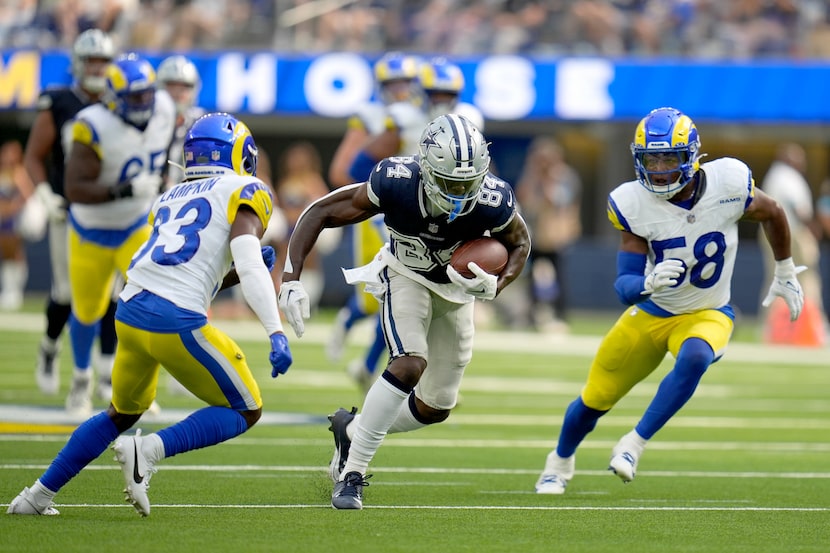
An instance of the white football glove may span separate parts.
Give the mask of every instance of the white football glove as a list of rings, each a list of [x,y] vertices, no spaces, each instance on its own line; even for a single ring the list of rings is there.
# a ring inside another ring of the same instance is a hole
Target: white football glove
[[[35,198],[39,201],[44,208],[50,220],[58,223],[65,221],[67,216],[66,201],[63,197],[55,193],[48,182],[41,182],[36,187],[34,193]]]
[[[131,179],[130,182],[132,189],[132,195],[135,197],[154,197],[160,194],[162,179],[160,175],[148,173],[140,173]]]
[[[476,275],[472,278],[465,278],[450,265],[447,266],[447,274],[451,281],[463,288],[465,292],[479,299],[486,300],[492,300],[496,297],[498,276],[490,274],[473,262],[468,263],[468,269]]]
[[[304,319],[310,318],[310,308],[309,297],[302,284],[299,280],[294,281],[286,281],[281,283],[278,299],[279,307],[298,338],[302,336],[304,332]]]
[[[640,293],[643,295],[649,295],[677,284],[679,278],[685,270],[682,260],[670,258],[656,264],[652,272],[646,276],[644,284],[644,290]]]
[[[769,291],[762,303],[764,307],[770,306],[776,297],[781,297],[786,303],[790,313],[791,321],[795,321],[799,316],[802,310],[804,303],[804,295],[800,284],[797,279],[796,275],[806,270],[806,266],[795,266],[791,257],[784,260],[776,261],[774,275]]]

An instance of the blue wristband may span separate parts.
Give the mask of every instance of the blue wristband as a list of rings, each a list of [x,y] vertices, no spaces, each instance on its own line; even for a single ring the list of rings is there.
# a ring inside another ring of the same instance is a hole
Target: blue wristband
[[[617,276],[614,286],[618,296],[621,302],[627,305],[632,305],[644,301],[648,297],[643,295],[645,277],[643,273],[646,265],[646,255],[622,251],[617,253]]]

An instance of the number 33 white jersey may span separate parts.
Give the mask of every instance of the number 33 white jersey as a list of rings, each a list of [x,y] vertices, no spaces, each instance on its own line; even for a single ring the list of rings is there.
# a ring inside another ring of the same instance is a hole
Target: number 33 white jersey
[[[245,205],[254,210],[265,229],[273,211],[272,197],[269,188],[257,178],[234,175],[223,176],[186,181],[175,186],[160,196],[153,205],[149,218],[153,228],[151,236],[134,256],[127,274],[128,285],[120,298],[126,301],[142,288],[172,302],[179,307],[206,315],[210,302],[217,292],[230,267],[232,259],[229,243],[230,229],[240,206]]]
[[[701,165],[702,181],[698,186],[696,202],[689,210],[658,197],[644,188],[638,181],[625,182],[610,193],[608,204],[608,218],[617,229],[630,232],[647,240],[649,246],[648,261],[645,274],[650,273],[655,264],[669,258],[681,259],[686,268],[677,285],[653,294],[649,301],[670,314],[684,314],[706,309],[717,309],[728,305],[731,295],[731,283],[738,245],[738,222],[754,197],[754,183],[750,169],[741,161],[731,158],[723,158]]]

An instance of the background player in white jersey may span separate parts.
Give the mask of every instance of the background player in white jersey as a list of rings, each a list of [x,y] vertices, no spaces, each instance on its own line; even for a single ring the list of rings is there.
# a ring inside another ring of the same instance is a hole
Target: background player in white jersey
[[[205,113],[204,109],[195,104],[201,87],[201,79],[197,68],[188,58],[182,55],[174,55],[166,58],[160,63],[157,72],[158,81],[162,87],[172,98],[176,107],[176,125],[173,140],[168,152],[168,158],[171,163],[167,163],[164,170],[166,189],[180,182],[183,177],[183,168],[182,149],[185,136],[191,125]]]
[[[26,488],[9,504],[8,514],[59,514],[51,504],[56,493],[112,443],[125,480],[127,499],[145,517],[151,512],[146,489],[160,459],[226,441],[246,431],[261,417],[261,392],[241,350],[225,333],[209,324],[206,313],[211,300],[221,286],[240,282],[246,301],[257,314],[271,341],[272,378],[285,373],[293,360],[282,328],[269,271],[276,257],[272,248],[260,248],[260,239],[273,208],[270,188],[256,177],[257,149],[249,129],[229,114],[208,114],[193,125],[185,140],[185,181],[166,192],[154,202],[150,216],[154,231],[133,257],[117,312],[118,344],[114,369],[112,402],[107,410],[92,417],[78,427],[52,463],[31,488]],[[135,424],[152,403],[161,365],[173,374],[195,395],[209,405],[182,421],[150,435],[118,436]]]
[[[156,75],[148,61],[134,54],[120,57],[108,66],[102,102],[80,110],[72,125],[72,147],[66,165],[66,195],[70,202],[69,219],[69,272],[73,315],[70,321],[70,338],[75,368],[66,406],[70,413],[85,416],[91,412],[91,389],[90,358],[97,325],[109,304],[116,272],[125,273],[132,255],[151,232],[146,219],[149,208],[160,190],[162,170],[167,160],[167,149],[172,139],[175,121],[175,108],[169,95],[161,91],[156,94]],[[108,384],[109,375],[99,375],[99,386]]]
[[[71,70],[73,81],[69,87],[49,88],[40,95],[37,106],[38,110],[26,144],[24,162],[32,181],[36,183],[36,195],[45,208],[49,218],[48,237],[51,272],[51,286],[46,309],[46,329],[39,345],[36,368],[36,379],[41,392],[51,395],[57,394],[60,383],[59,358],[60,338],[71,312],[67,248],[67,204],[64,188],[64,164],[71,137],[71,121],[81,109],[98,101],[106,86],[106,68],[115,56],[115,49],[109,36],[96,28],[81,33],[75,41],[71,53]],[[102,367],[110,367],[115,347],[114,317],[115,303],[111,303],[101,322],[99,334],[101,355],[99,359]]]
[[[600,344],[581,394],[568,406],[556,448],[548,455],[544,469],[536,484],[536,493],[561,494],[574,474],[576,448],[604,414],[658,366],[668,352],[676,359],[673,369],[662,379],[655,396],[635,428],[621,438],[612,450],[609,467],[624,483],[632,480],[645,445],[692,396],[703,374],[725,351],[733,329],[734,313],[730,305],[731,283],[738,245],[738,221],[759,222],[777,258],[775,275],[765,302],[780,296],[786,301],[793,321],[800,315],[804,298],[796,276],[798,272],[790,256],[790,233],[785,213],[775,201],[755,187],[750,168],[735,158],[722,158],[700,165],[701,146],[696,126],[689,117],[672,108],[658,108],[647,115],[637,126],[631,147],[637,179],[618,186],[609,194],[608,217],[621,234],[615,289],[622,302],[629,306]]]
[[[419,108],[422,102],[422,92],[417,80],[418,74],[419,58],[399,52],[390,52],[381,57],[374,65],[374,71],[378,100],[361,106],[348,122],[348,129],[336,151],[329,169],[330,183],[336,188],[364,180],[374,164],[370,157],[366,157],[367,164],[355,163],[355,158],[370,141],[384,132],[389,124],[398,129],[401,121],[387,121],[390,110],[406,115],[405,121],[419,133],[427,121],[422,120]],[[378,313],[379,305],[373,295],[365,291],[363,286],[358,286],[343,308],[338,313],[327,344],[327,353],[332,362],[340,359],[349,332],[357,322]],[[380,247],[388,240],[382,214],[351,226],[353,258],[356,267],[370,262]],[[380,325],[380,320],[376,318],[374,337],[364,356],[349,363],[347,371],[365,393],[374,379],[376,368],[386,349]],[[399,152],[393,151],[388,155],[393,155]],[[353,171],[364,172],[358,175]]]
[[[339,509],[361,509],[367,468],[387,432],[407,432],[446,420],[455,405],[462,375],[472,356],[474,299],[491,300],[522,272],[530,247],[526,226],[518,213],[510,185],[489,173],[490,156],[485,138],[465,117],[446,114],[429,123],[422,135],[418,156],[392,157],[381,161],[366,181],[336,190],[309,207],[300,219],[291,240],[279,296],[281,309],[298,337],[304,333],[304,319],[309,316],[308,298],[299,280],[304,261],[322,228],[356,223],[382,212],[392,240],[381,250],[370,265],[350,270],[346,281],[369,283],[382,303],[382,321],[391,360],[380,378],[375,381],[366,397],[361,416],[340,408],[331,418],[336,447],[330,470],[335,484],[331,505]],[[466,280],[448,265],[453,250],[463,242],[487,233],[502,242],[509,251],[509,262],[499,275],[490,275],[473,263],[469,264],[476,277]]]

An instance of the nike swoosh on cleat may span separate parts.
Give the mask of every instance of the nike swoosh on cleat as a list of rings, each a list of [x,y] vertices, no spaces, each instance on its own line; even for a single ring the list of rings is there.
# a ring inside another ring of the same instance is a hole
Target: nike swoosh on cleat
[[[141,484],[144,479],[144,475],[140,474],[138,467],[138,458],[137,447],[134,441],[134,464],[133,479],[136,484]]]

